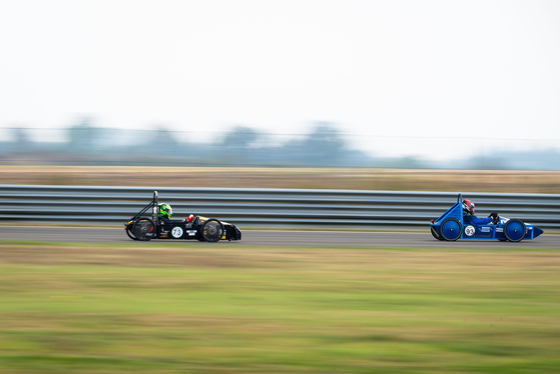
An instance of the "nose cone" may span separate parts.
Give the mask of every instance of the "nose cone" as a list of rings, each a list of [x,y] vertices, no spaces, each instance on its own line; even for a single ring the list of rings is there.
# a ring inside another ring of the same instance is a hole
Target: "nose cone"
[[[533,229],[533,238],[535,238],[542,234],[543,232],[544,231],[536,226],[534,226]]]

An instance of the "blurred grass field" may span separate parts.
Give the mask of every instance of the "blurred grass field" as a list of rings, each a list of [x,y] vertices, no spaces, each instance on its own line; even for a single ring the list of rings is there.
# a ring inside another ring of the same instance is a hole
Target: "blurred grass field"
[[[220,245],[191,248],[184,244],[147,246],[0,242],[0,373],[556,373],[560,371],[560,252],[552,250],[434,250],[366,248],[266,248]]]
[[[423,191],[529,193],[558,193],[560,189],[560,171],[475,170],[415,170],[393,169],[319,169],[297,168],[235,168],[189,167],[126,167],[94,166],[85,167],[69,166],[0,166],[0,184],[127,186],[187,187],[267,188],[338,189]]]

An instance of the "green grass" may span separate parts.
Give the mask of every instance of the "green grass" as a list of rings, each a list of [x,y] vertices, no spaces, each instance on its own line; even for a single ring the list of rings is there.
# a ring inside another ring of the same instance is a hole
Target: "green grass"
[[[218,246],[190,249],[163,246],[149,248],[90,246],[55,247],[5,243],[0,246],[0,372],[19,373],[457,373],[551,373],[560,372],[560,251],[464,251],[429,250],[248,248]]]

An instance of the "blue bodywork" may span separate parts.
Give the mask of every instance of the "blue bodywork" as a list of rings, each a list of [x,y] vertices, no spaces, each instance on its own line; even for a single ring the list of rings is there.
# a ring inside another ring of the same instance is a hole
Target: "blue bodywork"
[[[459,239],[474,239],[511,241],[515,242],[523,240],[529,240],[534,239],[543,233],[543,230],[534,225],[526,223],[517,219],[509,219],[501,216],[497,224],[487,224],[481,225],[467,224],[463,222],[462,196],[460,193],[456,203],[437,219],[431,221],[431,230],[432,234],[436,239],[452,241]]]

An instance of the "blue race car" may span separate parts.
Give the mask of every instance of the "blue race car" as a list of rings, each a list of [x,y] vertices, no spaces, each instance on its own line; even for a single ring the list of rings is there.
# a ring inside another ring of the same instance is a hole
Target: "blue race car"
[[[490,224],[482,224],[480,225],[467,223],[463,221],[463,202],[462,195],[459,193],[457,202],[442,215],[435,220],[431,220],[431,233],[436,239],[441,240],[454,241],[458,239],[484,239],[489,240],[494,239],[502,241],[518,242],[522,240],[530,240],[534,239],[543,233],[543,230],[536,226],[522,221],[518,219],[510,219],[503,217],[496,217],[495,221]]]

